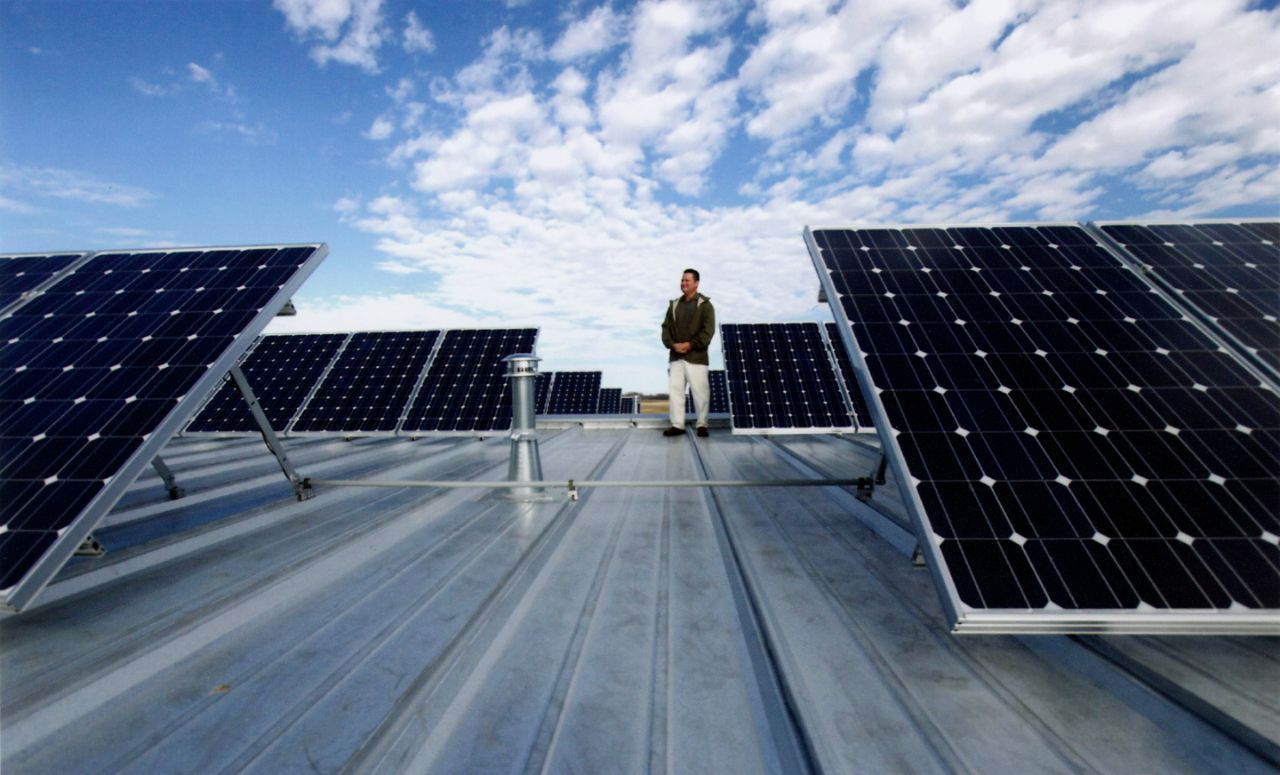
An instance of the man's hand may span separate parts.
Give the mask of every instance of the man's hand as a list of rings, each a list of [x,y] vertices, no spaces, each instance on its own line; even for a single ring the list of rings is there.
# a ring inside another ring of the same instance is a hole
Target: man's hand
[[[692,345],[688,342],[679,342],[672,345],[672,350],[679,354],[688,354],[692,349]]]

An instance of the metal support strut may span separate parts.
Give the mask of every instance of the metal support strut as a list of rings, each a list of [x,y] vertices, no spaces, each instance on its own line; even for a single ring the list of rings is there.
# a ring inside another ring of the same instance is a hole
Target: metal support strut
[[[300,477],[290,461],[282,444],[274,432],[253,391],[238,365],[230,367],[228,378],[232,380],[244,398],[258,426],[265,443],[277,460],[293,488],[296,497],[300,501],[313,497],[314,493],[311,482]]]
[[[177,500],[185,496],[185,490],[177,484],[175,475],[163,460],[161,456],[157,455],[152,462],[153,467],[162,479],[170,500]]]
[[[858,478],[857,485],[856,497],[860,500],[866,501],[870,499],[876,486],[885,484],[886,480],[887,462],[887,457],[882,453],[877,468],[873,475]]]

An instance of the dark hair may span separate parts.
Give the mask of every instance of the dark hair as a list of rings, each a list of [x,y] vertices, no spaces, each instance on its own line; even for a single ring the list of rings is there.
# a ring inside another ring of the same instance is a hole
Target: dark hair
[[[696,282],[700,282],[700,276],[699,272],[695,269],[691,268],[686,268],[683,272],[683,274],[691,274],[694,278]]]

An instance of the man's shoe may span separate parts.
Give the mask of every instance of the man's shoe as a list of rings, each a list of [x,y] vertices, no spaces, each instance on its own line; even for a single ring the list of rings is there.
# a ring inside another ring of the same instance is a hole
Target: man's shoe
[[[697,437],[702,437],[704,438],[709,436],[709,432],[707,427],[698,427],[696,433]]]
[[[686,434],[683,428],[677,428],[673,426],[663,431],[663,435],[667,437],[682,436]]]

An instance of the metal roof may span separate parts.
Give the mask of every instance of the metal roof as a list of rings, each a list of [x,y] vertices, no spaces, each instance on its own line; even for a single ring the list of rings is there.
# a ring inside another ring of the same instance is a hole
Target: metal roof
[[[158,476],[145,473],[96,532],[109,554],[71,562],[32,610],[0,620],[0,768],[5,772],[411,771],[688,772],[1271,772],[1280,760],[1280,638],[956,636],[949,633],[928,572],[911,561],[895,486],[878,487],[866,505],[841,488],[595,489],[541,503],[518,503],[478,490],[318,488],[315,498],[299,503],[261,440],[186,438],[173,440],[162,453],[188,497],[170,502]],[[868,473],[879,459],[874,439],[831,436],[664,438],[654,428],[576,423],[540,431],[545,478],[618,480],[842,478]],[[508,439],[287,439],[290,457],[304,476],[406,480],[501,479],[506,475]]]

